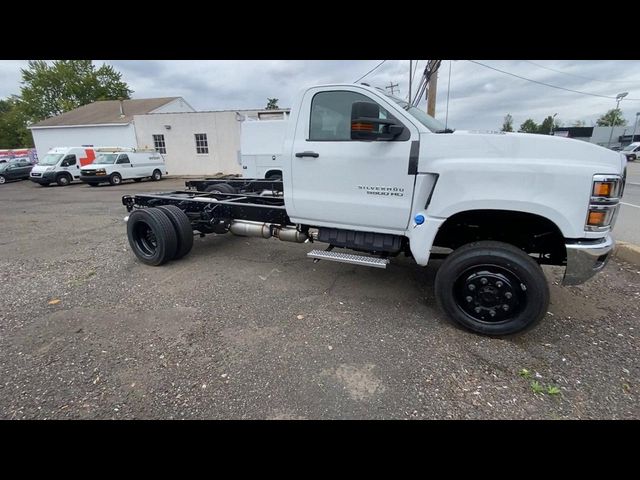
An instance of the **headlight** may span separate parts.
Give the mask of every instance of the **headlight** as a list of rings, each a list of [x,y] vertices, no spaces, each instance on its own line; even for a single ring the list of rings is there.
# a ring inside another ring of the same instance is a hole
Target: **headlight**
[[[612,227],[614,222],[619,205],[620,198],[623,190],[624,182],[623,178],[617,175],[594,175],[593,180],[589,208],[585,225],[585,230],[590,231],[599,231],[606,230]]]
[[[106,171],[103,167],[102,169],[97,169],[96,171],[96,175],[106,175]]]

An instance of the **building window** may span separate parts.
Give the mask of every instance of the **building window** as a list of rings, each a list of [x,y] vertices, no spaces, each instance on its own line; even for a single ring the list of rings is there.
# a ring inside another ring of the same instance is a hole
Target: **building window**
[[[207,134],[205,133],[200,133],[195,135],[196,148],[197,154],[208,154],[209,152],[208,147]]]
[[[154,134],[153,137],[154,146],[157,152],[162,154],[166,154],[166,146],[164,136],[163,134]]]

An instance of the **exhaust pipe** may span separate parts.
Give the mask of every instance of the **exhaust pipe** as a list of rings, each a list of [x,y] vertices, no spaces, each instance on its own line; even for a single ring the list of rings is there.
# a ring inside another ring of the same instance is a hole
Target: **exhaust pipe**
[[[241,220],[237,220],[230,224],[229,230],[232,234],[240,236],[268,238],[275,237],[282,241],[286,241],[298,243],[304,243],[309,237],[304,233],[299,231],[294,228],[284,228],[274,224],[261,223]]]

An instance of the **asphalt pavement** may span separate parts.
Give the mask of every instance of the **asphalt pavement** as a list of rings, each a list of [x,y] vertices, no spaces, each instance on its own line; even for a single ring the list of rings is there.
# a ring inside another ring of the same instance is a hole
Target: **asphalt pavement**
[[[618,240],[640,245],[640,160],[633,162],[629,162],[627,168],[627,181],[620,211],[613,232],[614,237]]]
[[[139,263],[127,243],[121,195],[138,192],[183,189],[183,180],[91,187],[83,185],[41,187],[27,181],[0,185],[0,419],[14,419],[454,419],[640,419],[640,301],[640,268],[612,260],[598,277],[581,286],[561,287],[562,267],[544,268],[552,295],[548,314],[534,330],[511,338],[487,338],[462,330],[448,321],[435,305],[433,286],[438,261],[423,269],[407,258],[395,258],[387,270],[321,261],[316,265],[306,258],[310,245],[225,235],[197,237],[191,254],[159,268]]]

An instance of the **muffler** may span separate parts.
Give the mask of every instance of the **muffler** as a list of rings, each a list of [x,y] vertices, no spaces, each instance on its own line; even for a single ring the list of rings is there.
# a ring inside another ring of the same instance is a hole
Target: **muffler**
[[[235,220],[230,225],[229,230],[232,234],[240,236],[268,238],[275,237],[282,241],[286,241],[298,243],[304,243],[309,237],[304,233],[299,231],[294,228],[280,227],[279,225],[239,220]]]

